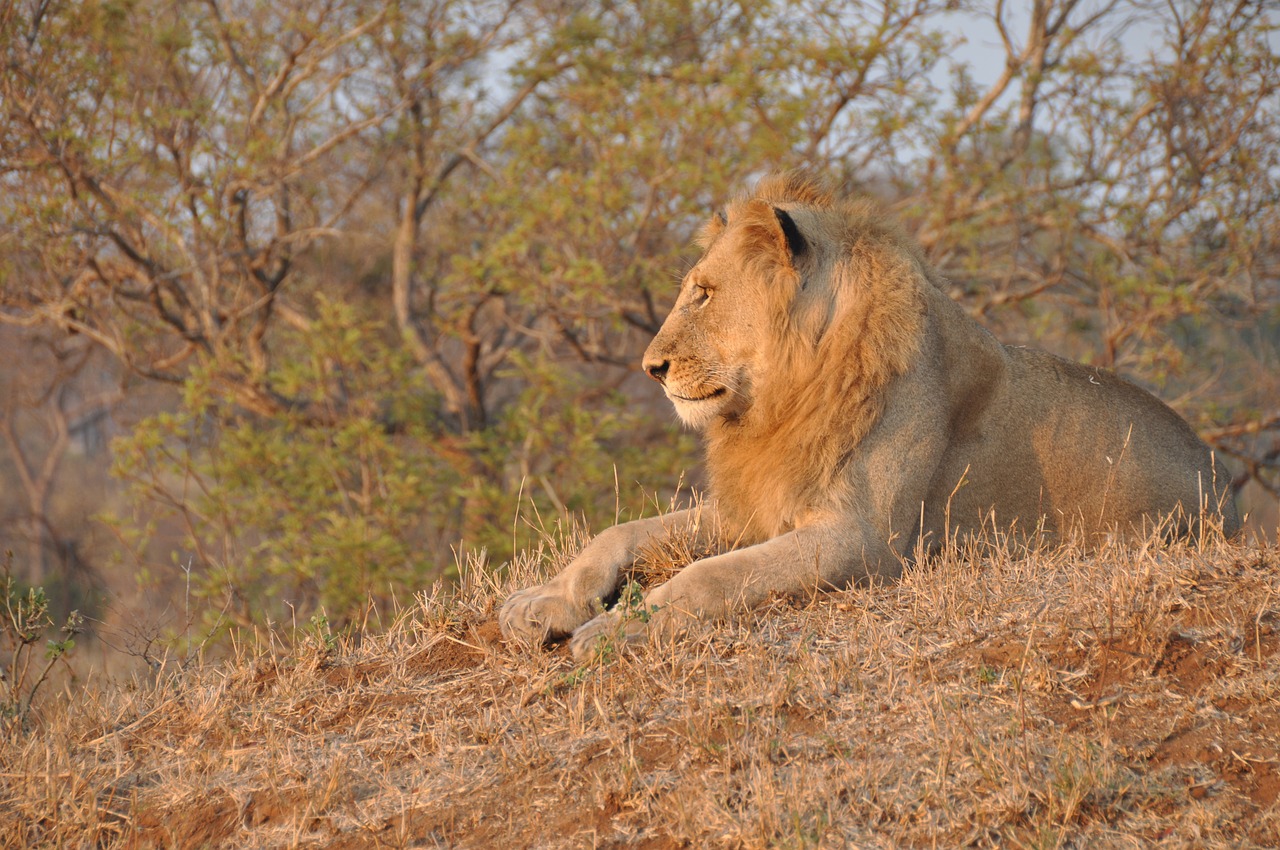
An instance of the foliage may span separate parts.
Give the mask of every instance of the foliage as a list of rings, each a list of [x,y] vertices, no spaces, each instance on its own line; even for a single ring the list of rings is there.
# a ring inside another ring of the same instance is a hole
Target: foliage
[[[39,657],[39,643],[54,625],[49,609],[49,601],[42,587],[21,587],[12,574],[13,553],[7,551],[0,583],[0,591],[3,595],[3,610],[0,614],[0,646],[7,657],[7,668],[0,672],[0,728],[8,734],[14,727],[27,728],[34,700],[59,662],[65,662],[76,646],[75,638],[83,631],[83,618],[78,611],[72,611],[59,629],[57,638],[46,638],[43,658]]]
[[[283,616],[284,604],[306,613],[323,608],[356,617],[369,599],[393,598],[397,586],[413,587],[448,570],[422,542],[452,526],[463,507],[459,493],[460,471],[431,429],[431,392],[414,380],[403,352],[376,338],[376,327],[355,317],[346,304],[320,304],[310,333],[287,340],[291,355],[267,378],[310,405],[272,418],[242,413],[215,370],[198,368],[184,384],[184,402],[177,411],[154,415],[116,446],[116,473],[132,482],[140,497],[158,503],[179,520],[186,533],[184,547],[197,557],[197,594],[217,600],[230,591],[237,621],[247,624]]]
[[[511,514],[522,492],[536,514],[586,516],[599,524],[615,520],[612,499],[605,509],[597,494],[614,490],[616,469],[641,467],[638,449],[618,439],[635,421],[619,395],[590,405],[574,403],[561,371],[517,360],[525,390],[496,423],[461,437],[440,429],[439,404],[401,349],[379,338],[377,323],[356,319],[348,305],[320,304],[311,332],[288,339],[292,356],[268,379],[309,402],[311,412],[344,411],[313,419],[299,410],[273,418],[241,413],[216,373],[199,368],[184,384],[184,402],[177,411],[156,414],[116,443],[116,474],[131,482],[139,500],[157,505],[185,530],[182,548],[195,556],[196,595],[210,601],[210,615],[228,613],[241,625],[287,618],[289,612],[331,611],[344,623],[359,619],[369,602],[393,604],[434,579],[454,574],[451,546],[460,527],[465,544],[508,559],[534,529],[511,530]],[[648,465],[661,460],[662,451],[645,453]],[[219,607],[228,593],[233,601],[224,613]]]

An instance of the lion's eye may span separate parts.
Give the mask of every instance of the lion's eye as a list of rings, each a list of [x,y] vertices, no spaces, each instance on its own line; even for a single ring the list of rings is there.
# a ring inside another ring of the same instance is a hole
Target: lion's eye
[[[694,306],[700,307],[705,305],[711,298],[714,291],[702,285],[695,285],[693,302]]]

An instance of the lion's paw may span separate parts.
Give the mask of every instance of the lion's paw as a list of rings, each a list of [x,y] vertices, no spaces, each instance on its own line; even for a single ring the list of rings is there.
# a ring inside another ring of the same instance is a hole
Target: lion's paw
[[[524,589],[511,594],[500,611],[499,620],[502,633],[506,639],[523,639],[537,643],[544,643],[567,636],[590,617],[590,610],[568,599],[561,593],[545,584]]]
[[[628,617],[617,611],[609,611],[599,615],[574,631],[569,643],[571,654],[576,662],[583,663],[600,657],[609,650],[616,650],[645,641],[647,637],[647,625],[638,618]]]

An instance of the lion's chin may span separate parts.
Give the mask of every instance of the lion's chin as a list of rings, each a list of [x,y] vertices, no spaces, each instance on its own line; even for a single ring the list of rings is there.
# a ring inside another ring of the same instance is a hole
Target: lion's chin
[[[667,396],[674,406],[677,414],[683,423],[691,429],[700,430],[708,426],[723,409],[729,391],[722,387],[699,397],[687,397],[679,394],[669,388],[665,388]]]

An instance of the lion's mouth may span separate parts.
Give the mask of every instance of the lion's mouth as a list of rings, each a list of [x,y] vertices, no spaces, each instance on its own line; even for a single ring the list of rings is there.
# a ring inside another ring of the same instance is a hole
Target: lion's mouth
[[[726,393],[726,388],[722,387],[716,389],[709,393],[701,396],[693,397],[681,395],[670,391],[671,398],[681,401],[690,402],[699,402],[709,400],[720,397]]]

